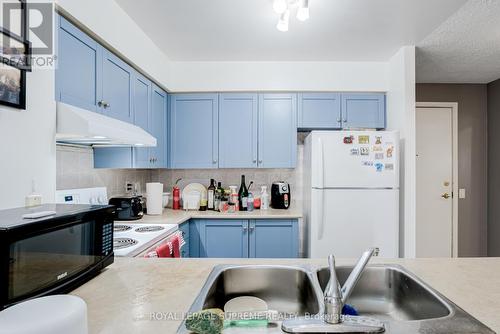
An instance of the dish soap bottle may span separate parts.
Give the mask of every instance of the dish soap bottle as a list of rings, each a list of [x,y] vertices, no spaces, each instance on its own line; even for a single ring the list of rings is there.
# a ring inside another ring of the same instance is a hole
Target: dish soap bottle
[[[268,210],[269,208],[269,196],[267,192],[267,186],[262,186],[261,189],[261,196],[260,194],[261,200],[261,210]]]

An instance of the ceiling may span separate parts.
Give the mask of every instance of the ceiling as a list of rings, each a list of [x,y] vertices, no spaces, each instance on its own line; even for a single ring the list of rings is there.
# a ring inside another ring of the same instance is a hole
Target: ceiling
[[[470,0],[464,6],[421,42],[417,44],[417,82],[428,83],[488,83],[500,78],[500,0]]]
[[[464,4],[467,0],[310,0],[310,19],[305,22],[298,21],[292,14],[289,31],[285,33],[278,31],[275,27],[279,16],[272,10],[272,0],[115,0],[128,14],[163,51],[170,60],[177,61],[387,61],[401,46],[418,44]],[[424,44],[422,51],[427,52]]]

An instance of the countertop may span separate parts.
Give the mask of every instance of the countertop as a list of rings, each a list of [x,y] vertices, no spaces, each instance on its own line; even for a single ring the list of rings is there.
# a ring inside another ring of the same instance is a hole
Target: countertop
[[[163,214],[161,215],[145,215],[141,220],[135,221],[138,223],[180,224],[191,219],[297,219],[302,217],[302,212],[292,208],[287,210],[272,209],[266,210],[256,210],[249,212],[240,211],[233,213],[224,213],[213,211],[190,211],[180,210],[164,209]]]
[[[100,275],[72,292],[86,301],[88,308],[89,330],[91,334],[104,333],[175,333],[182,320],[183,313],[187,311],[202,287],[214,266],[218,264],[293,264],[306,263],[322,267],[326,265],[326,259],[304,259],[276,260],[254,259],[158,259],[116,258],[114,263],[103,271]],[[400,264],[469,313],[498,333],[500,332],[500,258],[462,258],[460,259],[373,259],[371,263],[381,263]],[[355,260],[337,259],[337,265],[354,265]]]

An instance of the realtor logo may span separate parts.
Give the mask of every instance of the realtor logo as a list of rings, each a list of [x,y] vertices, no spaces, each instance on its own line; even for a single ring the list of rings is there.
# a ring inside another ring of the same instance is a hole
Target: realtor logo
[[[2,18],[3,22],[2,24],[4,31],[2,42],[2,54],[5,64],[5,58],[14,58],[21,59],[20,54],[24,55],[26,59],[26,69],[31,69],[31,66],[39,68],[46,67],[52,68],[54,64],[54,3],[51,1],[45,1],[27,2],[24,0],[20,1],[3,2],[2,7],[3,13]]]

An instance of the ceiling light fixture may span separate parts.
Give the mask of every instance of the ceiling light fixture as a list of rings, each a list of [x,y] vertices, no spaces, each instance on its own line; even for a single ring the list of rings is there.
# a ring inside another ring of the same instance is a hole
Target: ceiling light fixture
[[[287,0],[274,0],[273,7],[274,11],[279,14],[281,15],[282,14],[288,9],[288,5]]]
[[[309,19],[309,7],[308,0],[300,0],[299,3],[300,1],[299,7],[297,11],[297,19],[301,21],[307,21],[305,20]]]
[[[278,30],[284,32],[288,31],[289,25],[290,12],[291,11],[287,10],[285,12],[280,15],[280,18],[276,26]]]
[[[295,8],[297,9],[296,18],[300,21],[305,21],[309,19],[309,0],[274,0],[273,4],[273,8],[275,12],[279,14],[279,20],[276,26],[277,30],[284,32],[288,31],[289,25],[290,15],[290,11]]]

